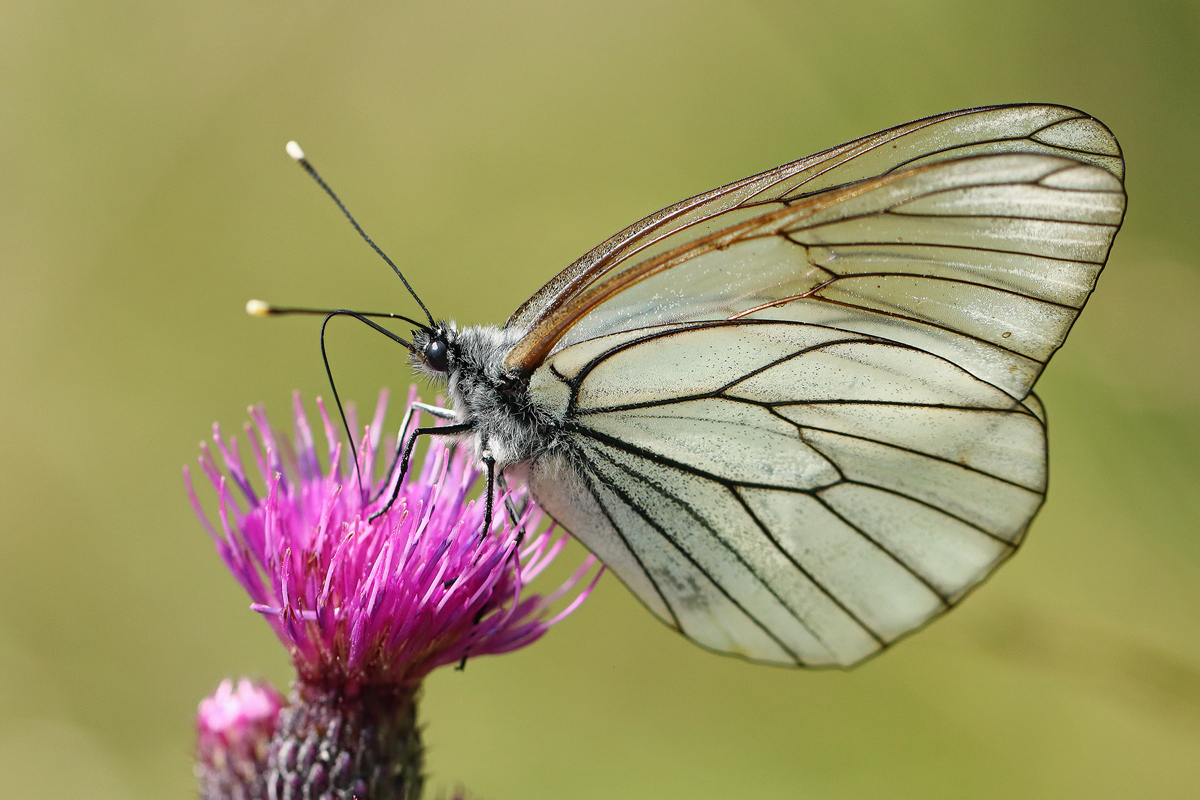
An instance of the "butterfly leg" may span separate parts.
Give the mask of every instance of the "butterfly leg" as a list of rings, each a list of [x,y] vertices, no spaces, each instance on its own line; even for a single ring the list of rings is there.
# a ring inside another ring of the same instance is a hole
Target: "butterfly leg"
[[[391,463],[386,471],[382,485],[379,490],[370,501],[372,503],[376,502],[390,486],[396,470],[400,465],[405,433],[408,429],[415,412],[411,405],[405,412],[399,428],[395,452]]]
[[[395,453],[391,465],[388,469],[381,488],[369,502],[375,503],[392,483],[393,478],[404,460],[401,455],[406,443],[405,435],[415,413],[423,411],[442,419],[451,419],[456,418],[452,410],[417,402],[414,402],[406,411],[399,428]],[[405,471],[401,470],[401,477]]]
[[[513,503],[509,487],[502,471],[495,471],[495,458],[486,447],[486,438],[481,443],[483,447],[481,458],[487,469],[487,496],[483,536],[489,531],[494,515],[494,499],[497,491],[504,495],[504,505],[511,523],[517,528],[516,544],[518,548],[525,537],[525,530],[522,519],[529,503],[528,497],[524,498],[520,509]]]
[[[519,509],[512,501],[510,489],[502,471],[497,474],[496,478],[498,489],[504,496],[505,506],[511,523],[518,528],[517,543],[518,545],[524,540],[525,530],[521,520],[529,504],[528,494],[523,499]]]
[[[407,472],[413,451],[418,437],[425,435],[453,435],[467,433],[473,430],[473,426],[469,423],[416,428],[405,442],[402,457],[398,459],[400,465],[387,482],[392,485],[392,490],[384,507],[372,514],[370,520],[375,520],[389,510],[398,496],[402,481]]]
[[[487,536],[492,523],[494,511],[494,497],[496,485],[495,458],[487,447],[486,437],[481,436],[481,453],[480,457],[486,468],[487,477],[486,486],[486,494],[485,517],[480,537],[481,542]],[[470,652],[465,652],[456,668],[457,671],[464,671],[467,661]],[[484,616],[486,607],[481,607],[477,612],[474,619],[474,624],[478,625]]]
[[[487,607],[483,605],[476,613],[473,622],[474,625],[479,625],[485,615]],[[455,668],[456,671],[465,671],[465,667],[469,654],[469,646],[462,657],[459,663]]]
[[[481,448],[480,457],[486,467],[486,494],[485,517],[480,539],[485,538],[490,530],[494,513],[494,500],[496,487],[495,458],[489,449],[486,436],[481,434],[480,441]]]
[[[417,410],[426,412],[437,418],[451,420],[456,419],[456,413],[451,409],[418,402],[414,402],[412,408]]]

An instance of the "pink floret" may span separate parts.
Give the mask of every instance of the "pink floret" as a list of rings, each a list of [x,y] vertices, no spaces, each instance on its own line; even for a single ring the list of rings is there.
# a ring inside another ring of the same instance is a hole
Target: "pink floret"
[[[252,762],[263,755],[267,744],[275,730],[278,714],[284,703],[282,695],[269,684],[255,682],[242,677],[235,686],[231,680],[224,680],[213,694],[201,701],[196,719],[200,760],[211,765],[231,759]]]

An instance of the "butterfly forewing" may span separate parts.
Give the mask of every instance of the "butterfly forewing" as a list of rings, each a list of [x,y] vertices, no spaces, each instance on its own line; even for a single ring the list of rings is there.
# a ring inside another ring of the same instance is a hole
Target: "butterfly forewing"
[[[958,112],[887,131],[675,205],[610,239],[550,284],[510,321],[530,328],[508,359],[530,370],[529,397],[564,421],[566,449],[533,460],[529,483],[539,503],[596,553],[659,617],[705,647],[771,663],[811,666],[853,664],[950,608],[1015,550],[1044,497],[1046,476],[1044,414],[1030,387],[1065,336],[1096,281],[1125,209],[1118,148],[1104,126],[1070,109],[1034,105]]]
[[[515,312],[507,324],[518,329],[536,331],[509,359],[528,366],[532,345],[545,333],[534,330],[556,309],[568,303],[602,275],[796,201],[810,195],[914,165],[972,155],[1018,151],[1064,155],[1102,167],[1121,180],[1124,168],[1116,141],[1101,123],[1074,109],[1045,105],[1021,105],[977,108],[941,114],[877,133],[685,200],[647,217],[602,243],[558,275]]]
[[[1053,156],[1006,154],[930,164],[830,191],[686,245],[600,280],[546,319],[557,328],[532,349],[551,352],[606,333],[664,323],[743,318],[811,321],[903,341],[946,357],[1018,397],[1023,397],[1054,350],[1060,345],[1096,280],[1121,219],[1125,198],[1119,182],[1106,170]],[[1062,188],[1055,179],[1060,173],[1081,171],[1091,180],[1086,189]],[[1033,191],[1038,202],[1018,207]]]

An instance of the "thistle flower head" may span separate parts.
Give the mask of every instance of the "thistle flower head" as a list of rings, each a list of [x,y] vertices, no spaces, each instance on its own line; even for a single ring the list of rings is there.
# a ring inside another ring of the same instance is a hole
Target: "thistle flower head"
[[[379,517],[397,481],[390,458],[374,478],[387,396],[384,392],[352,462],[338,432],[318,399],[328,451],[328,466],[320,464],[311,428],[297,394],[294,403],[295,444],[273,429],[261,407],[250,409],[253,426],[245,426],[255,464],[266,488],[262,494],[251,483],[234,439],[225,439],[214,425],[214,438],[220,461],[203,445],[199,463],[217,490],[219,528],[207,520],[188,478],[188,492],[223,561],[252,599],[252,609],[261,613],[288,649],[302,685],[352,693],[362,687],[415,687],[431,669],[470,657],[508,652],[532,643],[587,598],[600,572],[556,616],[549,616],[551,604],[575,590],[596,562],[590,555],[568,581],[548,596],[527,593],[525,585],[550,564],[565,544],[567,534],[556,535],[554,526],[536,535],[542,512],[526,502],[523,488],[497,500],[491,528],[484,532],[484,498],[469,497],[479,477],[465,450],[433,435],[420,472],[413,469],[400,481],[396,501]],[[508,507],[528,509],[515,525],[503,510]]]

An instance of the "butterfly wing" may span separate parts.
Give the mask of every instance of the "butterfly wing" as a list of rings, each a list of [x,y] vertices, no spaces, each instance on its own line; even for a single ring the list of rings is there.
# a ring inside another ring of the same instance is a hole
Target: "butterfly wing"
[[[549,360],[556,389],[541,389],[541,398],[557,397],[571,423],[569,451],[534,460],[529,481],[538,503],[596,553],[658,616],[704,647],[767,662],[805,666],[853,664],[947,609],[1014,551],[1043,498],[1046,478],[1044,425],[1036,406],[1027,405],[937,356],[906,345],[806,323],[745,321],[726,324],[667,325],[642,331],[635,339],[616,334],[566,349]]]
[[[656,615],[705,647],[775,664],[852,665],[950,608],[1014,551],[1045,494],[1045,417],[1029,388],[1067,332],[1094,284],[1125,210],[1119,167],[1040,153],[1013,153],[1006,139],[998,154],[983,150],[951,162],[909,157],[910,167],[768,207],[755,217],[603,275],[543,314],[519,349],[538,360],[530,381],[530,396],[566,421],[559,447],[531,464],[530,485],[539,503],[599,556]],[[1120,152],[1096,122],[1089,147]]]
[[[530,331],[544,321],[547,314],[567,303],[600,276],[791,203],[803,197],[921,163],[958,158],[980,153],[1022,152],[1064,155],[1103,167],[1122,180],[1124,176],[1120,150],[1110,132],[1102,124],[1082,112],[1062,106],[1029,104],[974,108],[937,115],[883,131],[718,188],[666,208],[638,222],[597,246],[551,280],[512,315],[506,326]]]
[[[508,355],[509,363],[531,371],[553,352],[608,333],[666,323],[739,318],[796,319],[881,335],[937,353],[1022,398],[1066,334],[1094,285],[1125,211],[1121,181],[1105,169],[1057,156],[1001,153],[933,163],[820,193],[604,276],[549,313]]]

